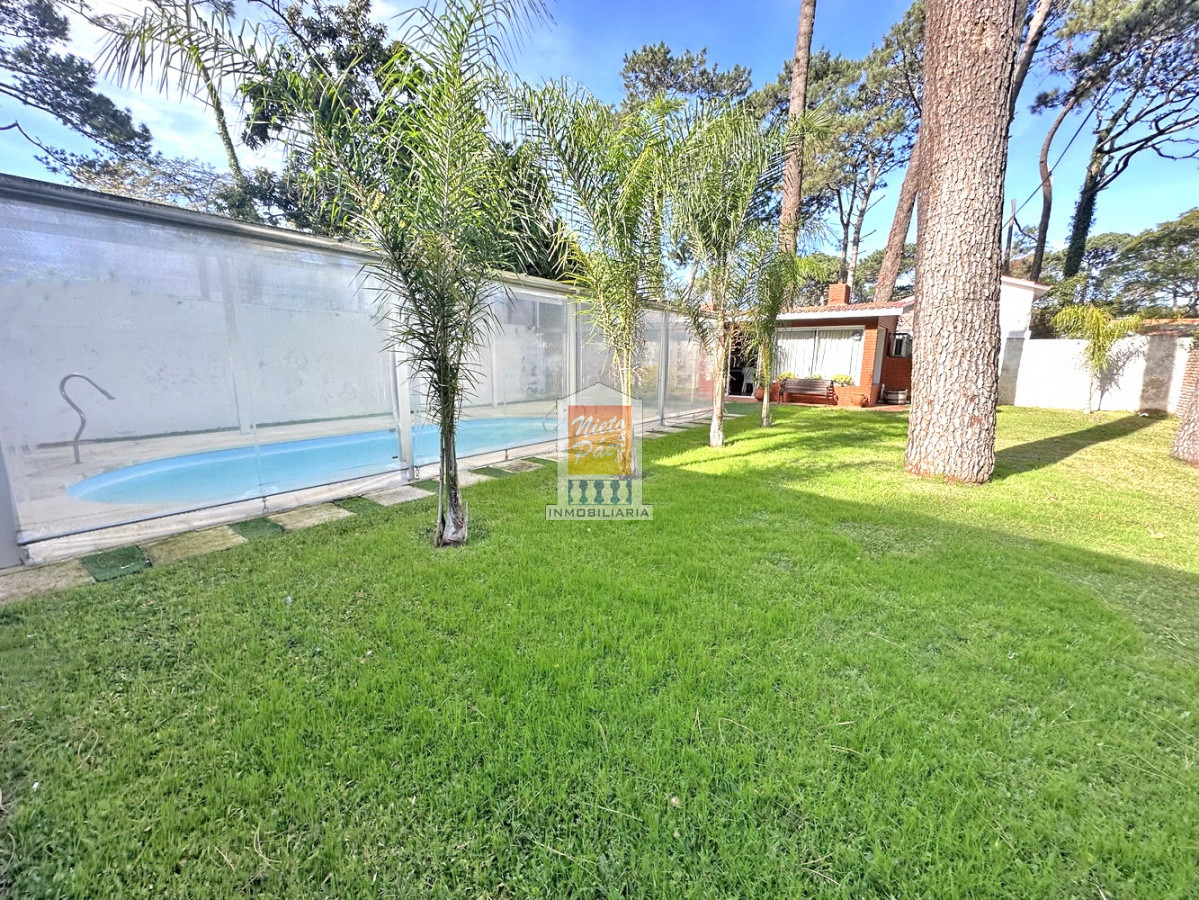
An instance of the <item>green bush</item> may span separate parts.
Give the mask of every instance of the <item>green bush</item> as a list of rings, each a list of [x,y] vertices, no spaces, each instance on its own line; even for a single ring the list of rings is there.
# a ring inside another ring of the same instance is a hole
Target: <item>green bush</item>
[[[832,377],[833,384],[844,386],[849,386],[854,384],[854,379],[852,376],[844,374],[837,374]]]

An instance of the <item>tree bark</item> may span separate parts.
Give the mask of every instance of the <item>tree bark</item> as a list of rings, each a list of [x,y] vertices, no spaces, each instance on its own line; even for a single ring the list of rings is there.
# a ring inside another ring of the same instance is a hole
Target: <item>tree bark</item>
[[[921,136],[918,132],[901,186],[897,207],[880,267],[875,289],[874,302],[885,304],[891,302],[897,278],[902,268],[903,253],[916,201],[918,180]]]
[[[803,142],[801,133],[798,142],[789,150],[783,172],[779,246],[781,250],[792,255],[796,254],[800,204],[802,196],[803,166]],[[792,66],[788,118],[794,122],[802,118],[806,112],[808,71],[816,5],[816,0],[801,0],[796,45]]]
[[[773,337],[760,345],[759,350],[759,382],[763,388],[763,395],[761,411],[761,427],[772,427],[772,421],[771,400],[770,396],[773,377]]]
[[[1170,453],[1173,457],[1194,466],[1199,466],[1199,339],[1197,339],[1189,352],[1183,386],[1183,401],[1179,409],[1180,424]]]
[[[725,395],[728,387],[732,329],[729,322],[722,318],[716,323],[715,330],[712,365],[712,414],[709,441],[710,447],[722,447],[724,443],[724,407]]]
[[[1017,56],[1010,93],[1009,119],[1014,118],[1019,95],[1037,49],[1044,34],[1053,0],[1037,0],[1029,19],[1026,34]]]
[[[1000,269],[1003,187],[1007,158],[1007,130],[1013,67],[1025,4],[1019,0],[928,0],[926,23],[925,89],[920,154],[916,307],[921,339],[913,346],[913,395],[905,467],[909,473],[971,483],[987,482],[993,473],[998,382]]]
[[[1093,154],[1082,185],[1071,226],[1071,234],[1063,264],[1062,278],[1074,277],[1081,270],[1087,239],[1094,220],[1095,208],[1098,194],[1102,187],[1101,181],[1103,161],[1097,155]]]
[[[452,546],[464,544],[468,541],[468,512],[466,504],[461,498],[456,450],[456,414],[445,415],[443,407],[442,420],[439,424],[441,436],[440,445],[440,467],[438,513],[435,543],[439,546]]]
[[[855,216],[851,234],[849,240],[849,250],[844,281],[850,288],[852,292],[856,282],[856,271],[858,264],[864,219],[869,209],[869,197],[873,190],[873,182]]]
[[[1039,160],[1041,178],[1042,208],[1032,264],[1028,278],[1034,282],[1039,280],[1042,271],[1052,207],[1052,173],[1048,160],[1051,145],[1059,128],[1076,103],[1072,97],[1063,108],[1051,126],[1042,145]]]

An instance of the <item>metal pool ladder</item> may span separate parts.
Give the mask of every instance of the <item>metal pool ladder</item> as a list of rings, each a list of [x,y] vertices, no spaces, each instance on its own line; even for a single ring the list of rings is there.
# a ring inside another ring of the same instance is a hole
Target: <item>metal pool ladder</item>
[[[72,443],[75,464],[80,464],[79,442],[87,424],[86,416],[83,411],[68,395],[66,391],[66,383],[73,378],[80,378],[86,381],[110,401],[116,398],[86,375],[79,373],[72,373],[65,376],[60,382],[59,391],[64,400],[76,411],[80,418],[80,423]]]

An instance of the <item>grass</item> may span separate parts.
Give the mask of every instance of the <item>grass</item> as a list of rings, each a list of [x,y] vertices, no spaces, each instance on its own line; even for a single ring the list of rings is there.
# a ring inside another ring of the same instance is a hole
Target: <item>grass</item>
[[[486,529],[463,551],[430,548],[431,498],[0,610],[1,783],[0,888],[18,896],[716,897],[1195,897],[1199,887],[1199,473],[1167,459],[1172,423],[1129,416],[1002,409],[996,481],[977,489],[907,478],[900,472],[905,421],[895,414],[780,408],[769,432],[748,417],[729,422],[725,449],[706,449],[701,428],[646,443],[652,523],[546,523],[556,473],[550,468],[469,488],[470,515]]]

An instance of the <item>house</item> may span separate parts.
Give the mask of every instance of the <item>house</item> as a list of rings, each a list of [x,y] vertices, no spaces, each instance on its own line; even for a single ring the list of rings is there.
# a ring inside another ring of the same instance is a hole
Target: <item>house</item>
[[[836,386],[835,395],[839,406],[874,405],[882,400],[882,391],[911,391],[911,360],[913,341],[920,340],[914,314],[914,298],[910,297],[884,304],[849,302],[850,287],[842,283],[830,285],[827,305],[794,308],[779,315],[774,364],[775,372],[790,372],[798,377],[815,376],[828,379],[849,375],[853,384]],[[1028,338],[1033,305],[1049,288],[1034,282],[1003,276],[1001,280],[999,320],[1001,342],[1000,365],[1000,401],[1009,403],[1024,342]]]
[[[788,372],[800,378],[811,376],[829,379],[847,375],[853,383],[834,387],[837,404],[843,406],[873,405],[879,402],[881,390],[910,390],[912,340],[910,330],[902,331],[901,318],[912,309],[914,302],[910,297],[885,304],[867,303],[849,303],[850,287],[845,284],[832,284],[829,289],[828,304],[820,306],[794,308],[779,314],[773,370],[780,373]]]

